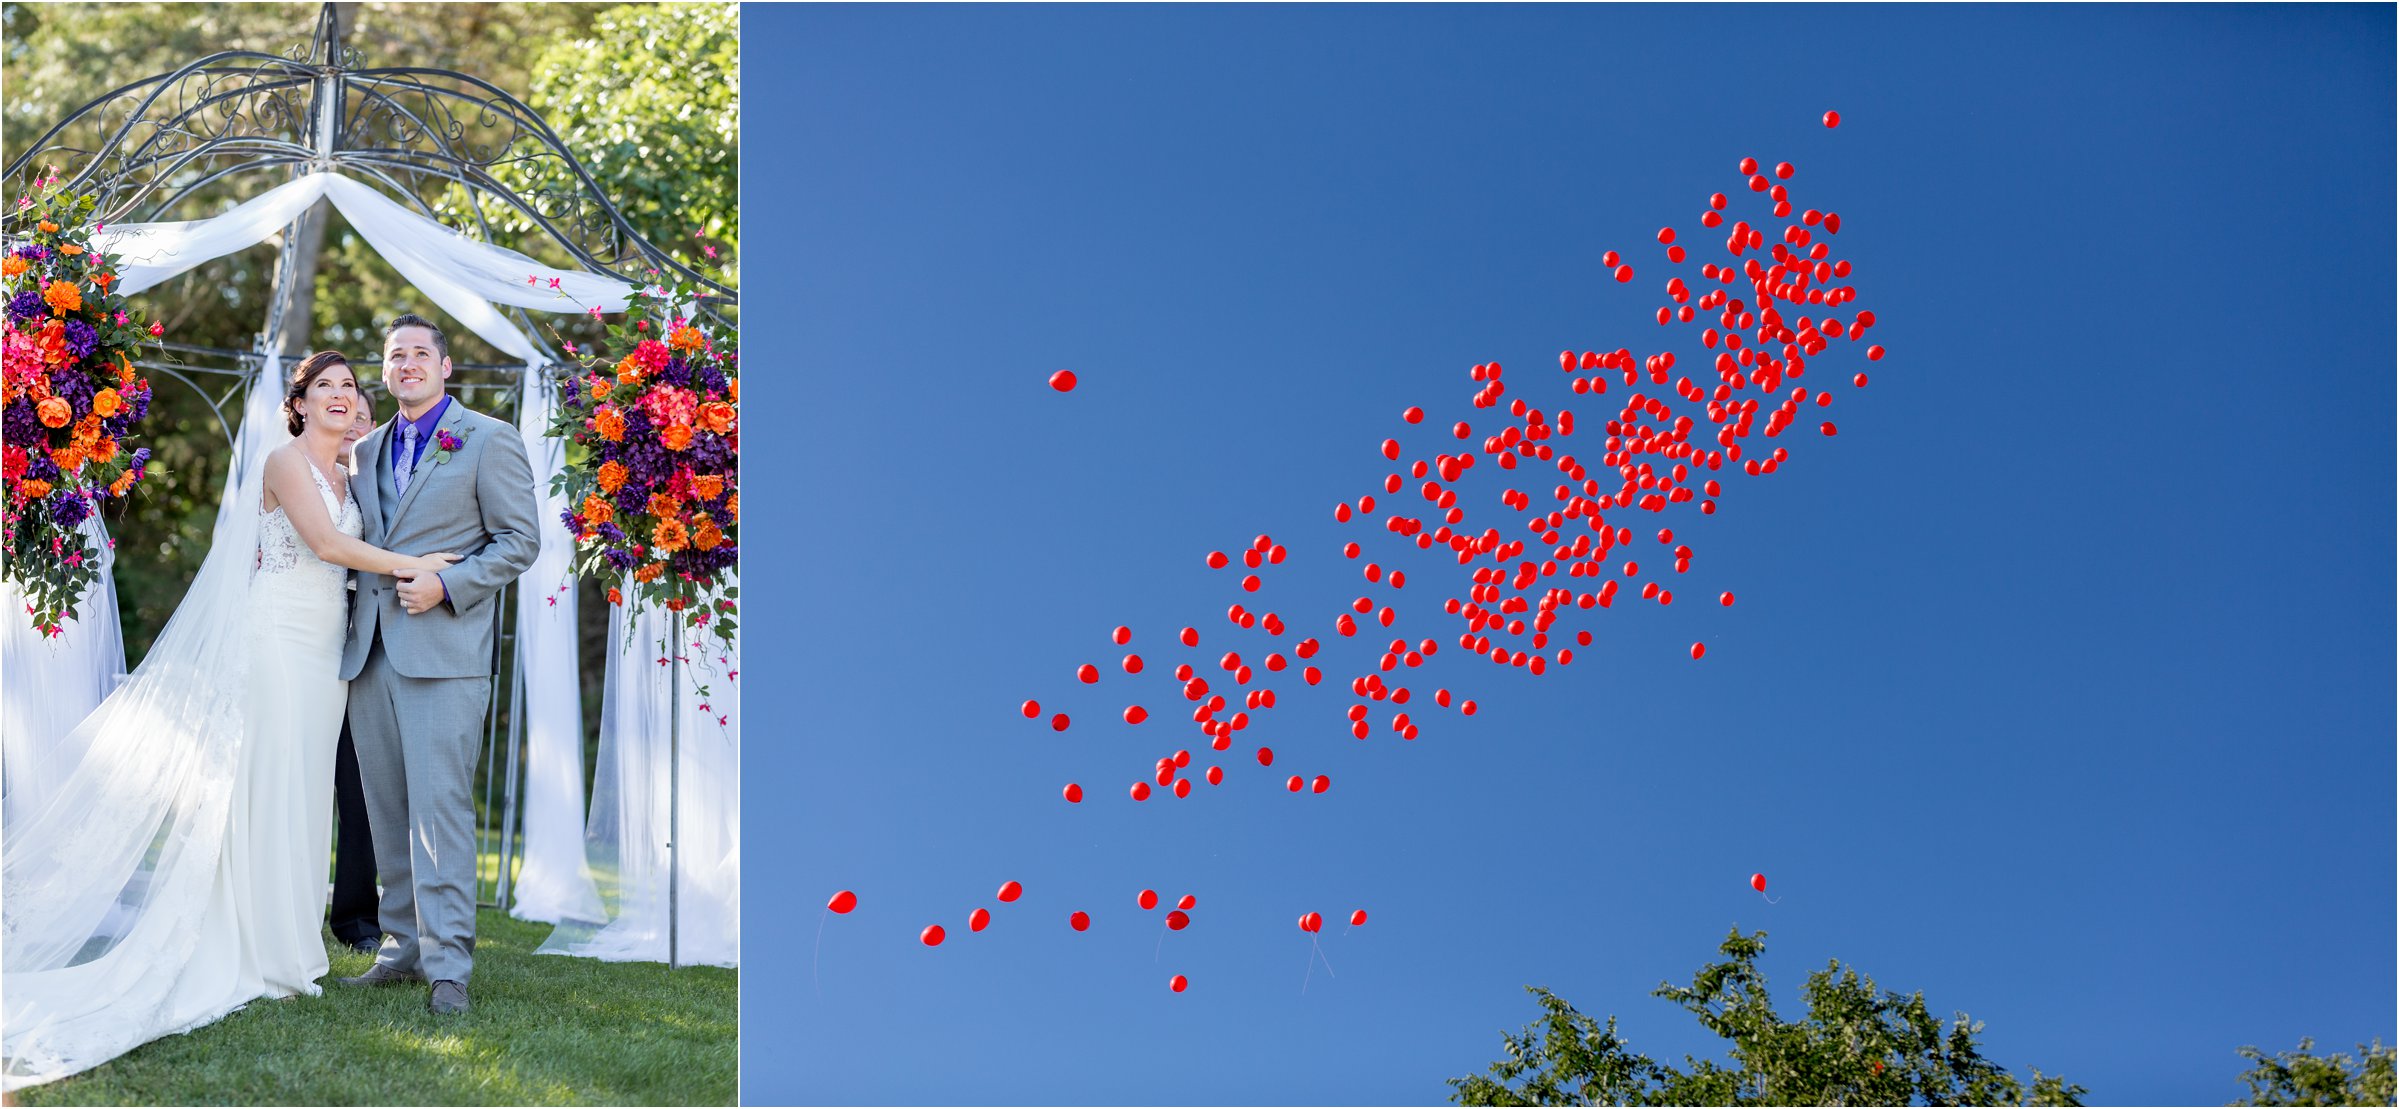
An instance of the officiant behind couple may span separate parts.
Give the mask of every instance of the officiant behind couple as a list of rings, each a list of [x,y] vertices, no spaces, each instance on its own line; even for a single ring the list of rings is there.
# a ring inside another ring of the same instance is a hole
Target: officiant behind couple
[[[363,393],[343,354],[321,350],[293,367],[282,408],[291,438],[237,476],[232,495],[254,510],[225,513],[196,580],[141,666],[78,727],[66,746],[84,756],[48,802],[9,835],[5,848],[7,966],[0,987],[6,1030],[0,1077],[9,1091],[87,1070],[143,1043],[215,1021],[254,1000],[318,994],[329,966],[319,930],[326,917],[336,758],[347,720],[381,892],[374,920],[382,938],[373,967],[341,986],[426,985],[432,1013],[466,1012],[475,934],[476,841],[471,786],[493,659],[494,605],[539,554],[539,497],[522,439],[511,424],[469,410],[446,391],[452,372],[446,337],[429,319],[405,314],[386,325],[381,381],[398,409],[388,423],[356,436]],[[352,472],[343,476],[338,456],[353,441]]]

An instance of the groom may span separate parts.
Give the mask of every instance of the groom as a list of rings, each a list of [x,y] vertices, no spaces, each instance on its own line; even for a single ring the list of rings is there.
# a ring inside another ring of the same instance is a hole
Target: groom
[[[445,393],[452,371],[445,336],[431,321],[409,313],[386,325],[382,374],[385,390],[400,407],[395,418],[360,441],[351,490],[363,515],[366,542],[397,552],[460,554],[463,559],[438,573],[360,574],[341,670],[349,685],[349,712],[381,883],[380,922],[385,936],[372,969],[339,983],[348,987],[431,980],[428,1007],[436,1014],[465,1013],[475,934],[478,849],[471,785],[491,689],[498,600],[504,588],[532,565],[540,549],[538,496],[525,448],[515,426],[466,409]]]

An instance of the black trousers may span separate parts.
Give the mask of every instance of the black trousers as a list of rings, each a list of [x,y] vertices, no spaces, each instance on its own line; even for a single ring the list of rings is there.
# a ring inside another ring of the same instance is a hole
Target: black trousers
[[[336,939],[346,945],[380,938],[375,857],[362,785],[351,732],[345,717],[337,751],[336,774],[337,841],[328,924]]]

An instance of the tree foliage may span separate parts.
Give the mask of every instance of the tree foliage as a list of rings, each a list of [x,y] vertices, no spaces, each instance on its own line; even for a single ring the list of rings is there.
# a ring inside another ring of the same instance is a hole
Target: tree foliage
[[[2296,1051],[2268,1056],[2254,1046],[2241,1047],[2238,1054],[2258,1065],[2241,1076],[2249,1089],[2248,1097],[2232,1104],[2262,1106],[2389,1106],[2399,1099],[2399,1087],[2395,1087],[2395,1058],[2399,1058],[2399,1049],[2384,1047],[2379,1040],[2357,1045],[2358,1059],[2341,1053],[2327,1057],[2313,1054],[2313,1039],[2303,1038]]]
[[[1934,1016],[1920,993],[1905,996],[1877,989],[1872,980],[1834,962],[1809,976],[1807,1017],[1787,1021],[1775,1011],[1756,961],[1764,949],[1765,932],[1745,935],[1735,928],[1719,948],[1725,960],[1701,967],[1688,987],[1662,983],[1653,995],[1674,1001],[1729,1044],[1730,1063],[1686,1057],[1681,1069],[1635,1052],[1618,1033],[1613,1015],[1602,1025],[1543,988],[1531,987],[1544,1015],[1519,1033],[1502,1033],[1507,1055],[1486,1074],[1450,1079],[1454,1103],[1477,1106],[1570,1105],[2078,1105],[2083,1089],[2034,1070],[2029,1085],[1983,1056],[1976,1039],[1983,1026],[1961,1013],[1946,1021]]]

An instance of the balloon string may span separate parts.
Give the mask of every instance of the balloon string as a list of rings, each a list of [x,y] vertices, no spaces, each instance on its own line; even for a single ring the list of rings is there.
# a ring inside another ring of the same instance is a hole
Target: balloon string
[[[1309,954],[1306,969],[1307,973],[1303,979],[1303,997],[1307,991],[1308,986],[1312,979],[1312,973],[1315,962],[1315,955],[1313,951]]]
[[[1162,921],[1157,943],[1154,947],[1153,962],[1159,962],[1162,951],[1162,942],[1167,930],[1166,924]]]
[[[815,984],[816,992],[821,998],[821,978],[818,973],[818,967],[821,960],[821,945],[824,928],[830,914],[828,909],[820,913],[820,926],[816,937],[814,953],[812,955],[812,979]]]
[[[1779,904],[1779,899],[1765,894],[1764,891],[1760,891],[1762,897],[1770,904]]]
[[[1310,942],[1315,951],[1316,957],[1322,959],[1328,970],[1328,976],[1338,978],[1329,962],[1329,956],[1325,956],[1313,935]]]

